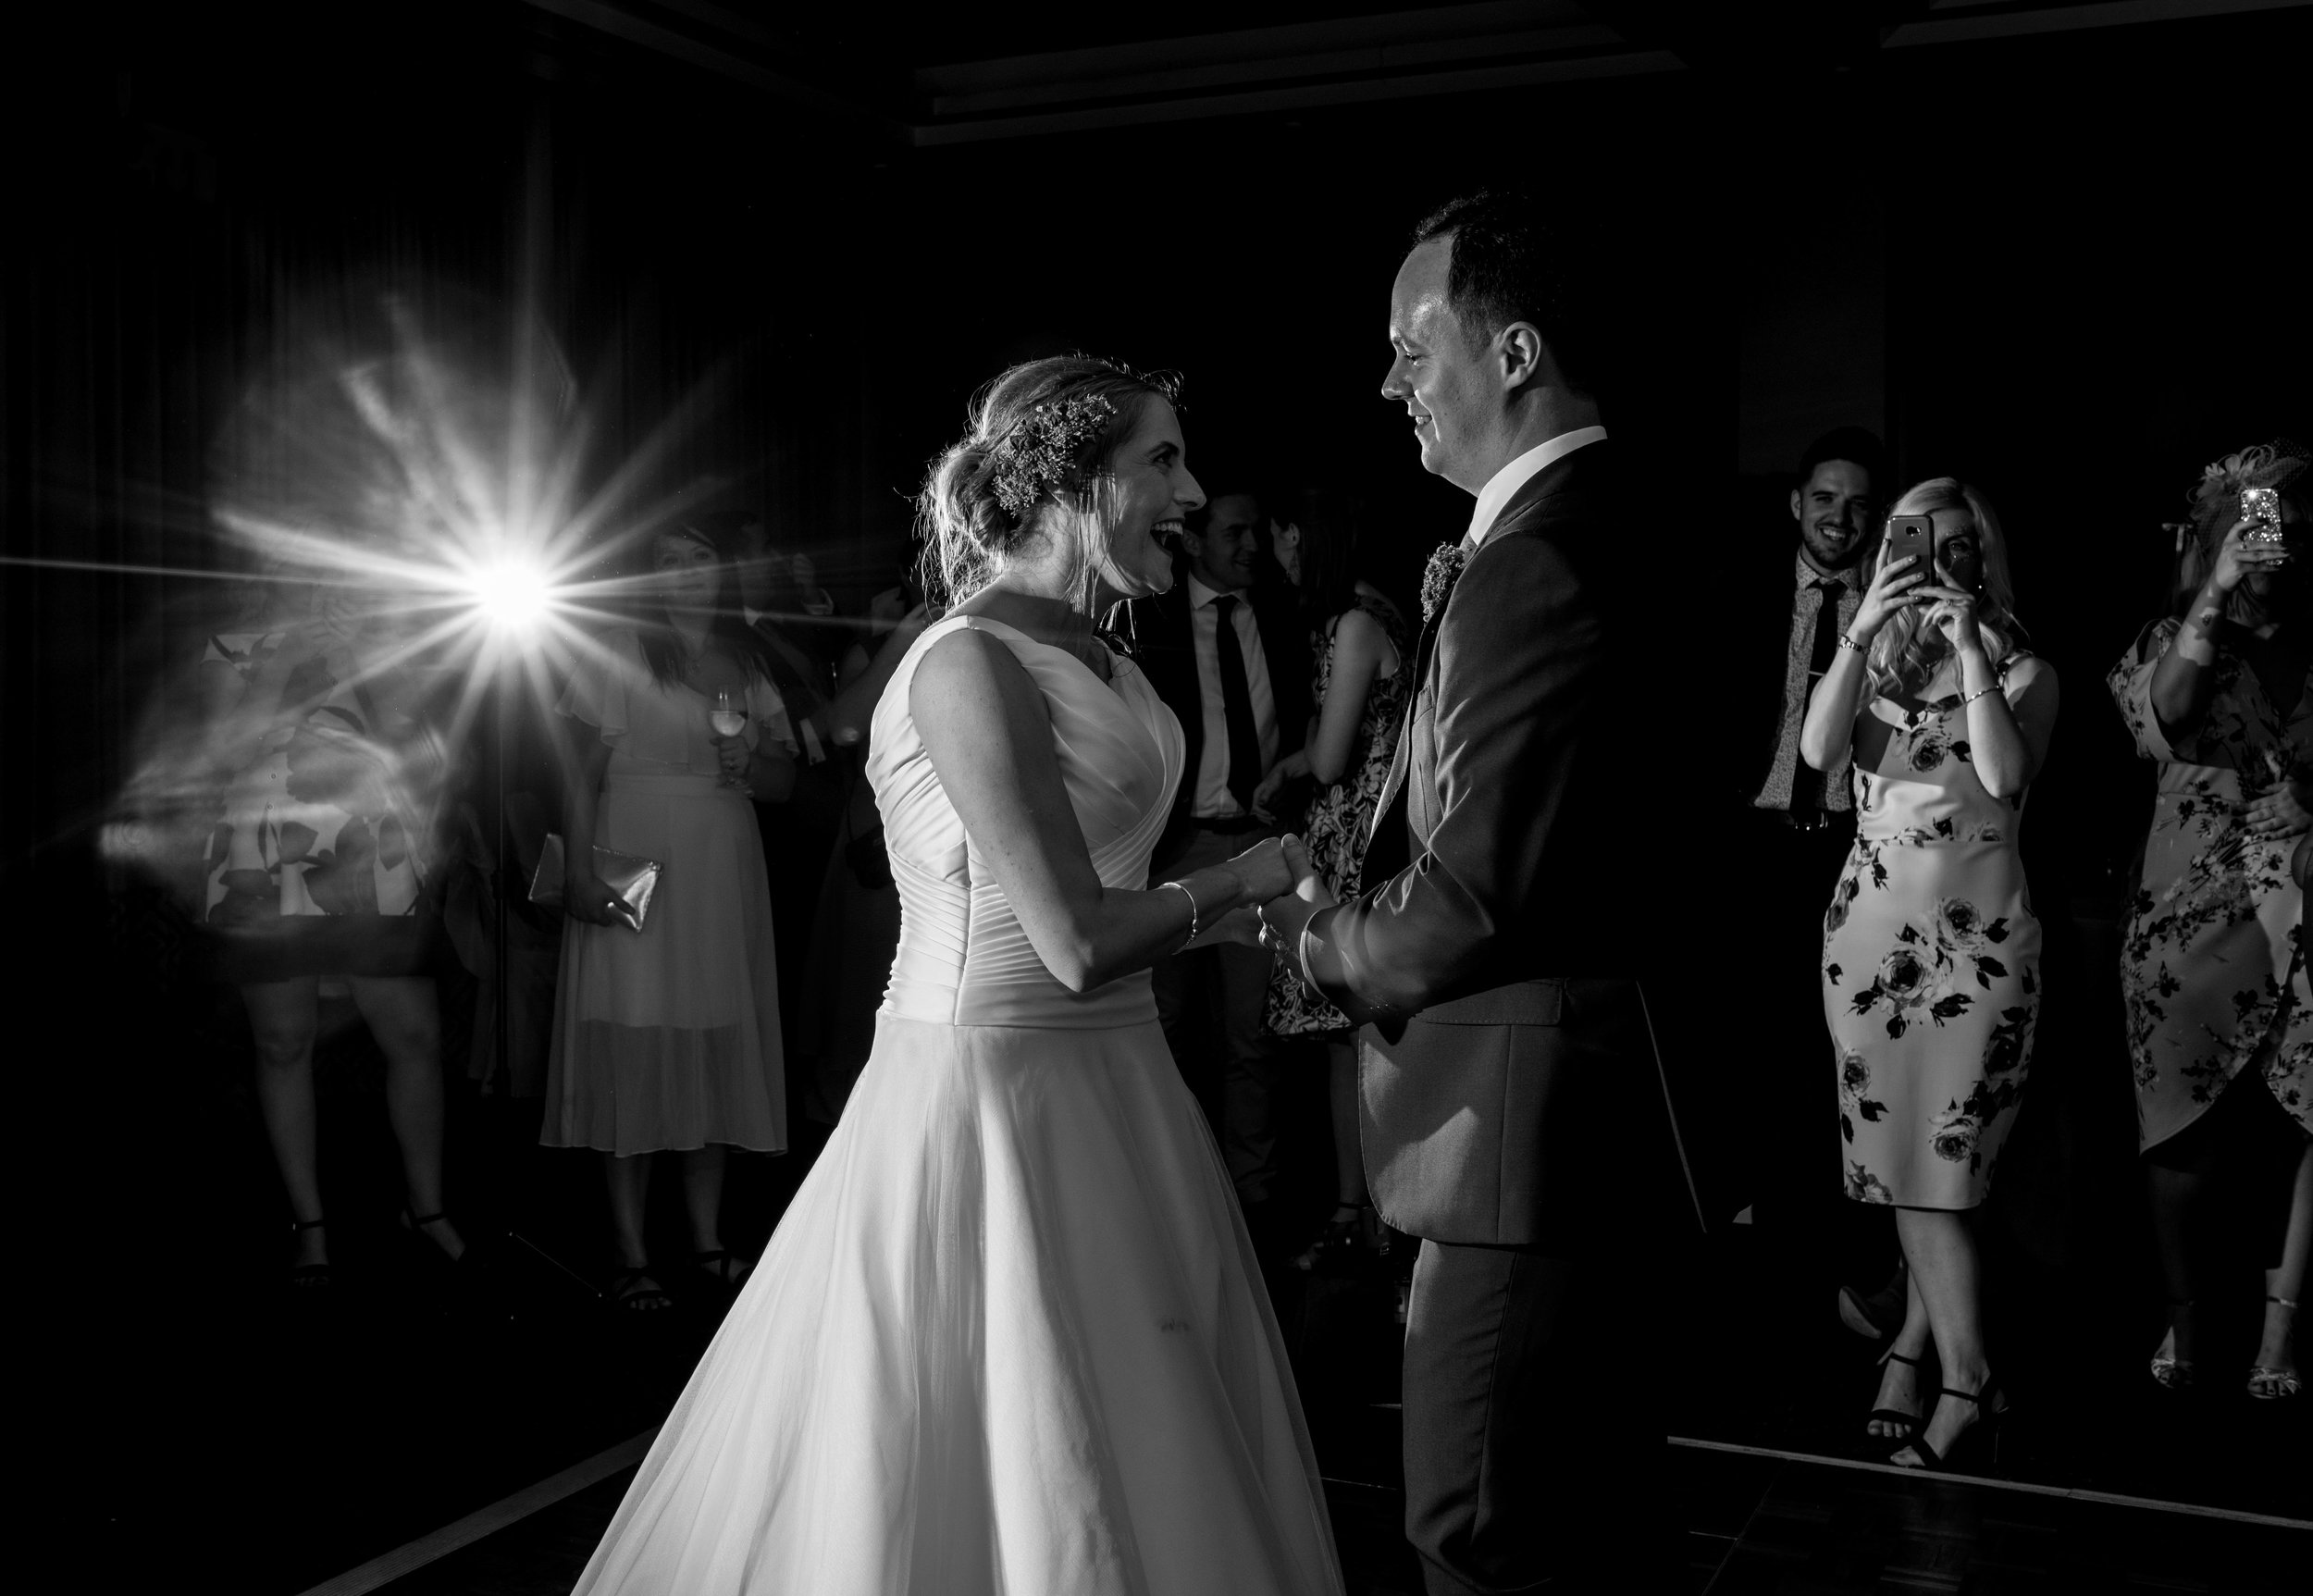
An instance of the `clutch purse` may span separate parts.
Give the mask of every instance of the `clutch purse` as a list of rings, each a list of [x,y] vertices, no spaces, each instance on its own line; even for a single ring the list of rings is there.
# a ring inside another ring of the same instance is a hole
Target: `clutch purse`
[[[622,899],[621,915],[637,933],[641,930],[663,868],[661,862],[596,846],[591,850],[597,876]],[[563,883],[565,871],[565,844],[561,835],[549,833],[541,847],[539,862],[528,893],[530,902],[559,908],[563,905]]]

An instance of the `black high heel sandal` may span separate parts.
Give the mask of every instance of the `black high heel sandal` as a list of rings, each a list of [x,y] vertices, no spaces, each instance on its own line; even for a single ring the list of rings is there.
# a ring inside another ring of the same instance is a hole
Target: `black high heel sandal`
[[[1927,1423],[1928,1416],[1925,1412],[1911,1413],[1886,1407],[1875,1407],[1867,1414],[1866,1437],[1873,1441],[1883,1442],[1890,1438],[1872,1433],[1868,1426],[1874,1421],[1888,1423],[1897,1427],[1900,1432],[1897,1438],[1899,1445],[1913,1443]],[[1917,1370],[1923,1367],[1923,1361],[1901,1354],[1891,1347],[1877,1363],[1883,1367],[1891,1361],[1903,1364]]]
[[[617,1309],[635,1314],[653,1314],[674,1307],[674,1298],[664,1287],[654,1282],[646,1286],[642,1282],[652,1278],[649,1268],[646,1266],[619,1271],[612,1279],[609,1299]]]
[[[735,1293],[745,1283],[754,1267],[751,1261],[723,1248],[692,1253],[690,1261],[693,1268],[705,1275],[716,1289],[726,1293]]]
[[[2168,1353],[2156,1352],[2148,1362],[2148,1371],[2152,1379],[2164,1390],[2180,1393],[2194,1386],[2195,1375],[2194,1361]],[[2170,1299],[2169,1305],[2171,1310],[2168,1344],[2174,1346],[2176,1309],[2190,1310],[2195,1306],[2195,1299]]]
[[[1978,1392],[1971,1392],[1948,1387],[1938,1388],[1937,1400],[1948,1395],[1978,1405],[1980,1417],[1952,1443],[1949,1454],[1939,1454],[1924,1438],[1926,1424],[1906,1444],[1921,1457],[1923,1472],[1945,1472],[1954,1470],[1964,1458],[1972,1461],[1974,1451],[1991,1449],[1991,1462],[1997,1459],[1996,1437],[1998,1424],[2010,1410],[2002,1396],[1997,1377],[1987,1379]]]
[[[326,1262],[315,1264],[291,1265],[290,1281],[292,1287],[301,1291],[326,1291],[335,1284],[331,1263]],[[326,1219],[316,1219],[292,1222],[292,1235],[326,1228]]]
[[[2245,1388],[2247,1395],[2255,1400],[2266,1402],[2294,1400],[2302,1396],[2304,1387],[2302,1378],[2296,1370],[2257,1365],[2249,1370]],[[2299,1305],[2294,1300],[2270,1294],[2264,1299],[2267,1303],[2279,1305],[2294,1311]]]

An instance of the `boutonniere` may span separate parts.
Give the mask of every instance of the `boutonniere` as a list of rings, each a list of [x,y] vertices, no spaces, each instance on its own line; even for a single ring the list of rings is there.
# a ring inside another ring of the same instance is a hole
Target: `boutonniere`
[[[1468,559],[1468,551],[1459,541],[1441,544],[1432,553],[1426,567],[1420,589],[1421,609],[1425,625],[1430,624],[1444,606]]]

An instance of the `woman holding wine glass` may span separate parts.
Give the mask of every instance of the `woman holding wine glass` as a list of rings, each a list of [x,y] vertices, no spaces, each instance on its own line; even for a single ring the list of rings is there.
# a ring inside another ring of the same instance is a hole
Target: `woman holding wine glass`
[[[685,523],[657,535],[637,621],[594,639],[584,650],[558,708],[575,728],[565,810],[564,905],[574,922],[564,935],[541,1142],[603,1153],[616,1264],[613,1299],[639,1312],[670,1306],[664,1278],[651,1271],[643,1236],[650,1154],[679,1154],[691,1242],[688,1273],[718,1290],[735,1285],[748,1268],[720,1240],[720,1212],[726,1149],[783,1152],[787,1141],[774,946],[761,842],[747,801],[780,802],[793,785],[795,740],[759,636],[743,624],[732,566],[709,528]],[[662,870],[642,913],[602,881],[595,849],[651,860]]]

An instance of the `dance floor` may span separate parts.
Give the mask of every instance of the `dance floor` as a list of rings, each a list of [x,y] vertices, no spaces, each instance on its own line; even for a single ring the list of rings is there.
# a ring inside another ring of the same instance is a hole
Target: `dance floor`
[[[1953,1480],[1922,1481],[1886,1471],[1701,1444],[1676,1444],[1670,1453],[1668,1490],[1685,1506],[1688,1590],[1714,1595],[1904,1590],[2257,1593],[2302,1589],[2313,1531],[2223,1516]],[[507,1503],[315,1588],[329,1596],[547,1596],[567,1591],[634,1473],[631,1459],[550,1503]],[[1387,1484],[1329,1479],[1329,1496],[1352,1596],[1420,1596],[1419,1572],[1396,1529],[1403,1498]],[[640,1451],[641,1438],[616,1453]]]
[[[566,1591],[616,1504],[661,1412],[703,1342],[712,1316],[701,1307],[639,1325],[592,1304],[554,1300],[551,1271],[541,1266],[513,1317],[357,1298],[328,1311],[251,1314],[205,1348],[198,1375],[177,1365],[182,1343],[147,1349],[143,1390],[129,1393],[150,1425],[136,1454],[93,1461],[110,1506],[87,1588],[146,1590],[177,1583],[192,1565],[233,1568],[232,1589],[263,1596],[311,1591],[338,1596],[523,1596]],[[1925,1479],[1863,1460],[1867,1447],[1800,1447],[1687,1436],[1669,1447],[1663,1490],[1684,1528],[1688,1590],[1699,1592],[2025,1591],[2264,1592],[2305,1590],[2313,1559],[2312,1498],[2245,1507],[2147,1500],[2126,1491],[2016,1479]],[[1397,1411],[1383,1396],[1387,1365],[1370,1360],[1387,1329],[1363,1318],[1302,1375],[1350,1590],[1378,1596],[1419,1592],[1419,1573],[1401,1534]],[[1802,1440],[1818,1400],[1846,1426],[1870,1395],[1870,1355],[1859,1341],[1837,1373],[1781,1411],[1711,1417]],[[2270,1484],[2285,1491],[2305,1456],[2301,1428],[2282,1434]],[[2022,1423],[2002,1444],[2030,1441]]]
[[[385,1212],[338,1201],[342,1281],[330,1305],[300,1300],[283,1285],[275,1229],[167,1230],[144,1268],[92,1285],[70,1355],[102,1378],[57,1382],[59,1453],[46,1483],[81,1560],[74,1590],[146,1591],[198,1581],[254,1596],[380,1591],[505,1596],[567,1590],[714,1324],[710,1302],[648,1318],[609,1310],[583,1281],[592,1169],[571,1166],[567,1191],[541,1187],[540,1220],[522,1242],[501,1241],[488,1293],[449,1290]],[[2313,1589],[2313,1404],[2258,1404],[2219,1384],[2183,1402],[2158,1393],[2142,1374],[2146,1330],[2076,1281],[2049,1280],[2038,1300],[2018,1288],[1998,1344],[2010,1350],[2016,1409],[1985,1479],[1928,1478],[1888,1471],[1860,1430],[1874,1386],[1874,1349],[1838,1325],[1828,1301],[1800,1303],[1739,1231],[1720,1237],[1706,1271],[1631,1309],[1676,1316],[1693,1362],[1663,1370],[1679,1393],[1662,1493],[1683,1528],[1691,1590],[1714,1592],[2017,1591],[2298,1592]],[[1385,1278],[1317,1283],[1289,1275],[1277,1282],[1352,1591],[1416,1593],[1420,1577],[1401,1533],[1393,1285]],[[766,1231],[784,1193],[735,1188]],[[250,1236],[242,1256],[218,1237]]]

